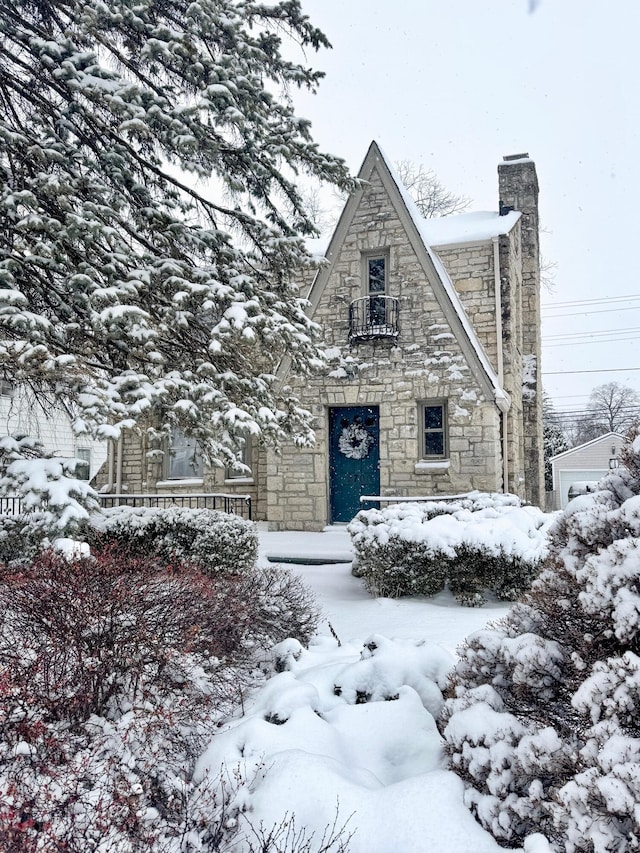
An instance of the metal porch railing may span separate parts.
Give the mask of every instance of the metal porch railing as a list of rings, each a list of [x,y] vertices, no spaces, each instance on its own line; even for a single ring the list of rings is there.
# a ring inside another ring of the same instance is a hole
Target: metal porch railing
[[[252,501],[249,495],[214,493],[188,494],[175,493],[171,494],[100,494],[99,496],[102,507],[107,508],[118,506],[165,508],[174,506],[192,508],[206,508],[235,514],[251,520],[252,516]]]

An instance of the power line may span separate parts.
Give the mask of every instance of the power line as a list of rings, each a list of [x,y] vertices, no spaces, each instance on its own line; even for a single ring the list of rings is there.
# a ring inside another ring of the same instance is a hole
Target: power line
[[[542,346],[546,348],[551,348],[563,346],[588,345],[599,343],[618,343],[638,340],[638,336],[635,335],[630,337],[624,337],[620,338],[616,337],[603,338],[595,340],[572,340],[560,341],[553,343],[542,343]]]
[[[581,337],[588,336],[625,333],[630,332],[640,332],[640,327],[622,327],[624,328],[614,329],[589,331],[585,331],[570,333],[561,333],[542,336],[542,340],[550,340]]]
[[[542,371],[542,376],[558,375],[581,374],[606,373],[636,371],[640,370],[640,367],[630,367],[628,368],[616,368],[606,369],[584,370],[578,370]]]
[[[602,404],[596,404],[588,408],[570,409],[554,409],[554,411],[563,414],[578,414],[586,412],[590,414],[608,414],[613,411],[617,414],[633,414],[640,413],[640,403],[629,403],[619,407]]]
[[[602,309],[598,309],[590,311],[584,311],[572,312],[563,314],[545,315],[544,320],[546,320],[561,318],[568,318],[575,317],[577,312],[581,316],[589,314],[598,314],[614,312],[619,313],[623,311],[636,310],[640,309],[640,305],[632,305],[630,306],[625,306],[618,308]]]
[[[640,300],[640,295],[630,295],[628,296],[610,297],[562,302],[551,303],[550,305],[545,305],[541,306],[541,310],[550,310],[558,308],[573,307],[584,305],[609,304],[615,302],[619,302]]]

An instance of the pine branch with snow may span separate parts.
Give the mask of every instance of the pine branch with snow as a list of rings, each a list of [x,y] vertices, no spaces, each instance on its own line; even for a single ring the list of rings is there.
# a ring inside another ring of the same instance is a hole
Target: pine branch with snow
[[[29,530],[29,536],[55,537],[73,534],[88,520],[90,513],[99,507],[98,496],[89,483],[77,478],[76,471],[82,463],[80,459],[57,457],[48,453],[41,443],[29,438],[15,438],[8,436],[0,439],[0,496],[18,499],[24,528]],[[8,524],[13,521],[10,516],[4,520]]]
[[[349,191],[354,186],[342,161],[321,151],[311,138],[309,122],[295,115],[288,89],[316,89],[322,74],[285,57],[285,43],[294,41],[305,51],[329,46],[325,36],[309,22],[297,0],[265,5],[244,0],[167,0],[30,2],[1,0],[3,54],[0,69],[0,368],[5,376],[63,401],[74,414],[74,428],[108,438],[148,417],[157,430],[180,426],[214,463],[232,464],[239,447],[236,435],[258,435],[269,444],[289,436],[311,441],[310,416],[290,393],[279,388],[275,373],[284,354],[303,375],[318,363],[319,355],[300,289],[301,273],[313,263],[301,238],[315,232],[296,183],[301,172]]]

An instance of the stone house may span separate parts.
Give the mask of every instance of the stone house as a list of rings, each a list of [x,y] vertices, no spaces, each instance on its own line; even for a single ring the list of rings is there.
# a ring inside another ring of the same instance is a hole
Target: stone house
[[[281,366],[281,381],[290,385],[313,415],[317,443],[309,449],[286,445],[278,454],[253,448],[250,477],[224,476],[223,472],[176,469],[180,446],[173,457],[176,474],[145,461],[145,449],[130,435],[121,449],[120,485],[132,492],[220,491],[251,494],[255,518],[268,521],[272,528],[320,530],[327,524],[349,521],[361,506],[373,506],[396,497],[446,496],[475,490],[510,491],[540,506],[544,489],[542,442],[540,362],[540,281],[538,228],[538,187],[535,166],[526,154],[507,158],[499,165],[499,211],[423,220],[377,143],[372,142],[360,171],[361,187],[348,199],[325,254],[327,262],[309,288],[310,315],[322,328],[328,367],[314,378],[302,380]],[[185,459],[194,457],[185,443]]]

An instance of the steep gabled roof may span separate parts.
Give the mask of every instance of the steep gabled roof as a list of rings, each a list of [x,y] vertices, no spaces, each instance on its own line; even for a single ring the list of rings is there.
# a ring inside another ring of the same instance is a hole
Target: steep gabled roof
[[[626,440],[624,436],[614,432],[608,432],[596,438],[568,450],[562,452],[550,458],[549,461],[553,462],[555,461],[572,455],[581,452],[590,447],[605,441],[611,441],[616,440],[622,443]]]
[[[492,397],[503,412],[511,406],[509,396],[500,385],[497,374],[493,368],[469,320],[451,280],[437,254],[431,250],[423,225],[424,221],[391,164],[374,140],[370,146],[357,177],[364,183],[349,198],[341,215],[325,255],[329,263],[319,271],[308,294],[314,314],[331,275],[336,261],[373,171],[377,169],[387,193],[405,229],[409,241],[433,289],[434,295],[474,375],[488,397]]]

